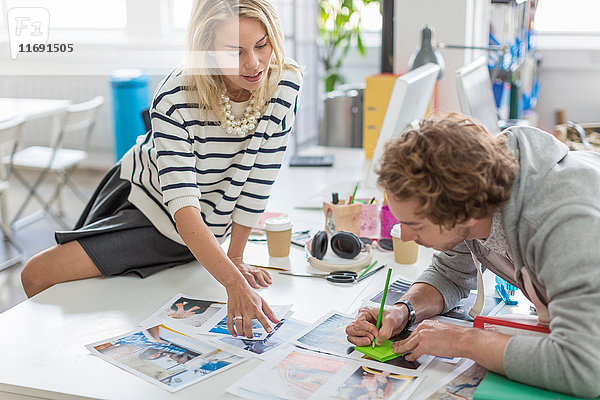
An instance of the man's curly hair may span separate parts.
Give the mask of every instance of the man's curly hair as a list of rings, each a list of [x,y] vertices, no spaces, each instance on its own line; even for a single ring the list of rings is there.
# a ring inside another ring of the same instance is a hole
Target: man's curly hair
[[[415,214],[448,229],[472,219],[477,219],[493,215],[510,197],[511,188],[518,169],[518,164],[506,146],[506,137],[502,135],[494,137],[481,125],[459,114],[449,114],[441,118],[423,119],[418,129],[407,130],[398,138],[387,143],[377,171],[379,184],[390,194],[399,200],[417,199],[420,205]]]

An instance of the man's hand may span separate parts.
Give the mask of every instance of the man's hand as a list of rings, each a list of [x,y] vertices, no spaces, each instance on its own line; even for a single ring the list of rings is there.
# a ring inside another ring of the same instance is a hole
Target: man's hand
[[[401,305],[385,306],[382,317],[381,328],[377,331],[376,324],[379,312],[379,308],[373,307],[364,307],[360,309],[355,320],[345,328],[348,336],[348,341],[358,346],[366,346],[370,344],[374,341],[377,346],[391,337],[398,334],[402,331],[408,320],[408,311],[406,306]]]
[[[399,354],[408,353],[404,358],[408,361],[414,361],[423,355],[429,355],[452,358],[465,356],[464,344],[469,341],[468,338],[474,333],[473,328],[468,328],[446,323],[430,320],[425,320],[415,329],[407,339],[394,342],[393,347],[394,352]]]
[[[230,257],[231,260],[239,270],[249,283],[252,288],[258,289],[259,285],[264,287],[268,287],[272,282],[269,272],[261,268],[253,267],[243,262],[242,257]]]

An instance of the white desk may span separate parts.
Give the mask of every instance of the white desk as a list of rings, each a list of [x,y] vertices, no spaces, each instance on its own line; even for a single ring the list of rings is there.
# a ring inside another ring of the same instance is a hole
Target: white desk
[[[0,121],[4,121],[16,117],[20,116],[27,120],[31,120],[50,116],[54,116],[61,113],[63,111],[71,104],[71,100],[45,99],[11,98],[0,98]]]
[[[48,398],[53,399],[91,398],[98,399],[200,399],[235,398],[223,391],[230,385],[259,364],[260,360],[252,360],[173,394],[169,393],[90,354],[84,345],[132,330],[140,322],[178,292],[196,296],[226,298],[226,292],[206,270],[195,262],[153,275],[144,280],[131,276],[92,279],[59,284],[0,315],[0,399]],[[294,304],[294,317],[312,323],[331,308],[344,312],[353,312],[365,296],[382,288],[385,280],[385,273],[379,272],[370,278],[352,286],[336,285],[324,280],[286,276],[273,273],[273,285],[258,292],[271,304]],[[360,179],[363,172],[362,151],[345,149],[336,152],[336,167],[327,169],[283,168],[274,189],[268,211],[284,211],[289,213],[295,224],[295,229],[309,228],[318,229],[323,225],[322,211],[293,209],[294,199],[334,180]],[[391,253],[377,253],[378,260],[394,267],[394,271],[413,279],[427,265],[432,252],[421,247],[417,264],[412,266],[394,265]],[[246,261],[259,262],[267,259],[266,244],[249,243],[246,255]],[[292,268],[297,271],[306,270],[303,251],[293,245],[290,257]],[[453,366],[441,365],[427,376],[434,380],[451,370]]]

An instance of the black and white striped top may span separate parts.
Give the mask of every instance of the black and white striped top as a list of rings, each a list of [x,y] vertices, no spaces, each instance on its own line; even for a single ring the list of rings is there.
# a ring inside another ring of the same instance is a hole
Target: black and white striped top
[[[221,243],[230,232],[232,222],[251,227],[256,226],[266,206],[272,186],[281,166],[289,135],[294,122],[302,78],[300,73],[284,70],[275,92],[263,115],[258,122],[256,130],[242,137],[227,134],[212,110],[199,109],[197,104],[190,104],[186,92],[189,88],[185,86],[180,66],[162,81],[155,93],[150,113],[152,128],[146,135],[138,137],[136,145],[126,153],[121,161],[121,178],[132,182],[131,192],[128,199],[151,221],[162,234],[179,243],[184,244],[176,230],[173,216],[178,209],[188,206],[200,208],[203,220]],[[245,103],[233,103],[233,113],[244,111]]]

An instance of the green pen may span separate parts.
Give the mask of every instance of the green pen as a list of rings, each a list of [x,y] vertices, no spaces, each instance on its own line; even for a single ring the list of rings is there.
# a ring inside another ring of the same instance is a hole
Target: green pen
[[[357,183],[354,189],[353,195],[352,195],[350,199],[349,204],[353,204],[354,203],[357,190],[358,186],[358,183]]]
[[[357,278],[358,279],[360,278],[370,270],[373,266],[377,264],[378,260],[375,260],[372,264],[367,267],[361,272],[360,273]]]
[[[377,321],[376,326],[377,330],[379,331],[381,324],[382,317],[385,303],[387,295],[390,278],[391,278],[392,268],[390,268],[389,267],[387,276],[383,294],[380,307]],[[374,350],[375,345],[375,341],[373,340],[371,346]]]

